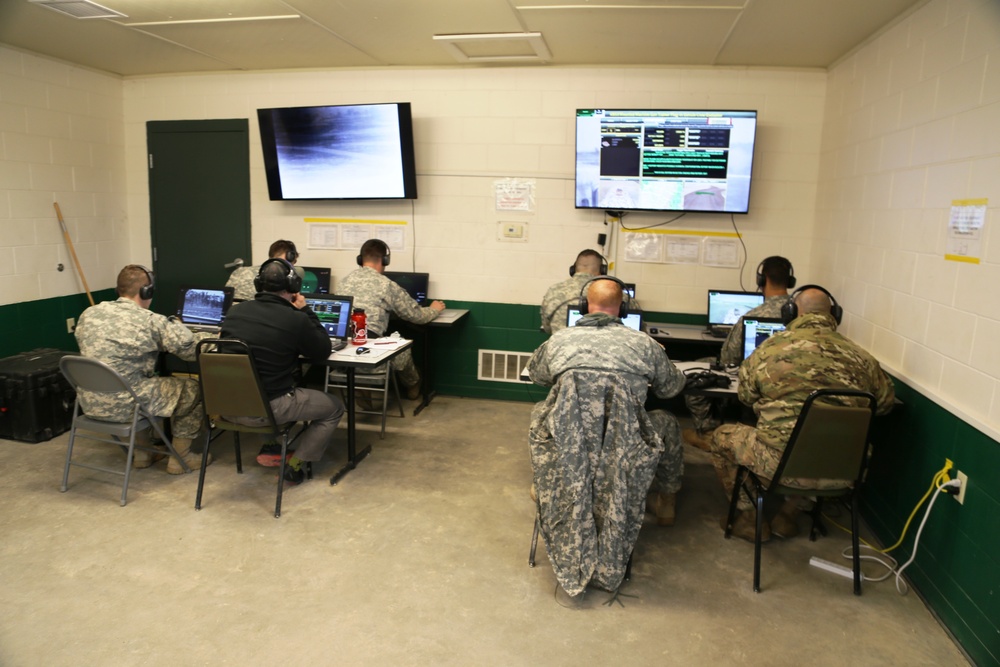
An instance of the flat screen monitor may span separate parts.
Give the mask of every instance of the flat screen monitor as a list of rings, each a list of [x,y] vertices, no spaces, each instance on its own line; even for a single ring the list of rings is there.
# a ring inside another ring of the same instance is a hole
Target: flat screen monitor
[[[389,103],[260,109],[257,113],[270,200],[324,200],[417,199],[416,176],[410,103]]]
[[[186,325],[220,326],[232,303],[234,294],[234,287],[217,288],[211,287],[184,286],[179,289],[178,299],[177,316]]]
[[[625,317],[621,318],[624,325],[637,331],[642,331],[642,313],[637,311],[631,311],[626,313]],[[574,307],[570,307],[567,312],[567,327],[575,326],[577,322],[582,316],[580,310]]]
[[[383,275],[401,286],[415,300],[422,305],[427,301],[427,295],[429,280],[429,273],[423,273],[385,271]]]
[[[575,203],[577,208],[617,211],[660,211],[748,213],[757,111],[695,110],[578,109],[576,115]]]
[[[304,295],[306,303],[316,315],[318,319],[330,337],[343,339],[348,337],[350,332],[350,318],[352,310],[353,296],[348,296],[309,294]]]
[[[720,290],[708,290],[708,303],[707,310],[709,327],[720,326],[734,326],[744,314],[763,303],[764,299],[763,293]]]
[[[301,292],[311,294],[329,294],[331,287],[331,269],[322,267],[313,267],[303,266],[303,279]]]
[[[635,291],[636,285],[635,283],[625,283],[625,287],[624,291],[630,299],[635,299],[636,295]]]
[[[776,332],[785,330],[785,326],[780,319],[774,318],[743,318],[743,359],[747,358],[766,340]]]

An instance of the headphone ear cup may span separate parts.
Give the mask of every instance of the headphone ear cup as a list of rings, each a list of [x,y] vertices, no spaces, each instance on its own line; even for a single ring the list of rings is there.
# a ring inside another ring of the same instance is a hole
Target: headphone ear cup
[[[387,250],[385,254],[384,254],[382,259],[383,267],[389,266],[391,259],[391,253],[386,246]]]
[[[570,277],[571,277],[575,276],[576,270],[575,263],[574,265],[570,265],[569,269],[569,273]]]
[[[358,266],[362,266],[363,264],[363,262],[361,254],[358,254],[356,258],[356,261]]]
[[[795,276],[790,274],[789,276],[788,283],[788,289],[794,289],[796,284],[796,280]]]
[[[791,299],[790,299],[784,303],[781,308],[780,315],[782,323],[786,326],[798,316],[797,304]]]
[[[843,310],[839,304],[834,303],[831,307],[831,314],[834,318],[837,324],[840,325],[843,315]]]

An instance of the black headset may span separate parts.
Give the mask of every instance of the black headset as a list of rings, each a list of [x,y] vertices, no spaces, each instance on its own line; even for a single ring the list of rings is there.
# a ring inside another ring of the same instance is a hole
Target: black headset
[[[587,292],[591,284],[597,281],[604,280],[612,281],[616,283],[621,287],[623,295],[623,300],[619,307],[618,318],[624,318],[630,309],[631,301],[625,283],[616,277],[603,275],[591,279],[586,282],[581,289],[578,308],[582,316],[589,312],[587,296]]]
[[[597,253],[601,259],[601,264],[599,272],[601,276],[607,275],[609,267],[607,259],[599,253]],[[576,270],[576,262],[569,267],[569,274],[571,277],[575,276]],[[577,259],[579,260],[579,254]]]
[[[143,270],[147,277],[149,283],[139,288],[138,294],[141,299],[146,300],[152,299],[155,291],[155,287],[154,274],[145,267],[141,265],[135,265],[139,268]]]
[[[382,246],[384,248],[382,258],[382,263],[383,267],[390,265],[391,256],[391,252],[389,247],[384,241],[378,240],[378,241]],[[359,253],[356,259],[358,266],[363,266],[363,256]]]
[[[299,256],[294,242],[287,240],[280,241],[290,246],[290,248],[285,252],[284,259],[291,264],[295,264]]]
[[[779,256],[772,256],[766,258],[760,262],[756,270],[756,282],[758,290],[763,290],[766,284],[766,277],[763,272],[763,268],[765,263],[773,260],[781,263],[787,266],[788,274],[788,284],[785,286],[789,289],[794,289],[796,282],[793,267],[790,261],[783,257]]]
[[[827,295],[831,301],[831,308],[830,313],[834,318],[838,326],[841,322],[843,314],[843,309],[837,302],[834,296],[826,289],[821,286],[813,284],[809,284],[801,287],[793,292],[789,299],[781,308],[781,320],[786,326],[799,316],[798,309],[795,299],[802,292],[809,289],[815,289],[820,291]]]
[[[284,258],[271,258],[264,262],[261,266],[256,277],[254,279],[254,287],[257,292],[263,292],[267,291],[271,292],[286,291],[294,294],[300,292],[302,285],[302,278],[295,270],[294,266]],[[288,271],[283,274],[280,280],[268,279],[264,272],[266,267],[275,263],[279,264]]]

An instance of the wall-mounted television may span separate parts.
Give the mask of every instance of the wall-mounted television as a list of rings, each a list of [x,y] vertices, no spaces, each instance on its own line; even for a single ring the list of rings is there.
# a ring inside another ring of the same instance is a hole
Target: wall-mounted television
[[[416,199],[417,193],[411,112],[409,103],[387,103],[258,109],[258,118],[270,200],[317,200]]]
[[[757,111],[692,110],[580,109],[576,113],[576,138],[575,203],[577,208],[616,211],[661,211],[747,213],[748,209],[757,116]]]

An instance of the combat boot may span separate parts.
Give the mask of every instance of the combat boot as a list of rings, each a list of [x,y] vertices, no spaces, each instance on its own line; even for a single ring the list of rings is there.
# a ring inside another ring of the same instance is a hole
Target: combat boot
[[[704,451],[708,452],[712,452],[712,442],[714,429],[709,431],[701,432],[693,428],[686,428],[682,430],[682,438],[684,442]]]
[[[795,537],[799,534],[799,530],[796,519],[799,513],[799,509],[796,501],[792,499],[786,499],[778,513],[772,519],[770,523],[772,533],[783,538],[791,538]]]
[[[647,510],[656,516],[657,524],[661,526],[673,526],[675,522],[676,506],[676,493],[671,493],[652,492],[647,495]]]
[[[174,448],[187,465],[192,471],[200,468],[202,455],[191,452],[192,439],[188,438],[177,438],[175,437],[173,441]],[[183,474],[187,471],[185,471],[176,457],[171,456],[167,466],[167,473],[175,475]],[[213,458],[209,453],[208,460],[208,464],[212,464]]]
[[[156,452],[138,449],[134,450],[132,468],[135,469],[145,469],[162,460],[169,456],[169,451],[164,445],[155,445]]]
[[[755,542],[756,522],[756,512],[752,509],[742,511],[738,511],[732,527],[731,535],[751,542]],[[768,522],[765,520],[762,525],[761,538],[761,543],[769,541],[771,534],[771,529]],[[726,517],[723,517],[720,523],[724,531],[726,526]]]

